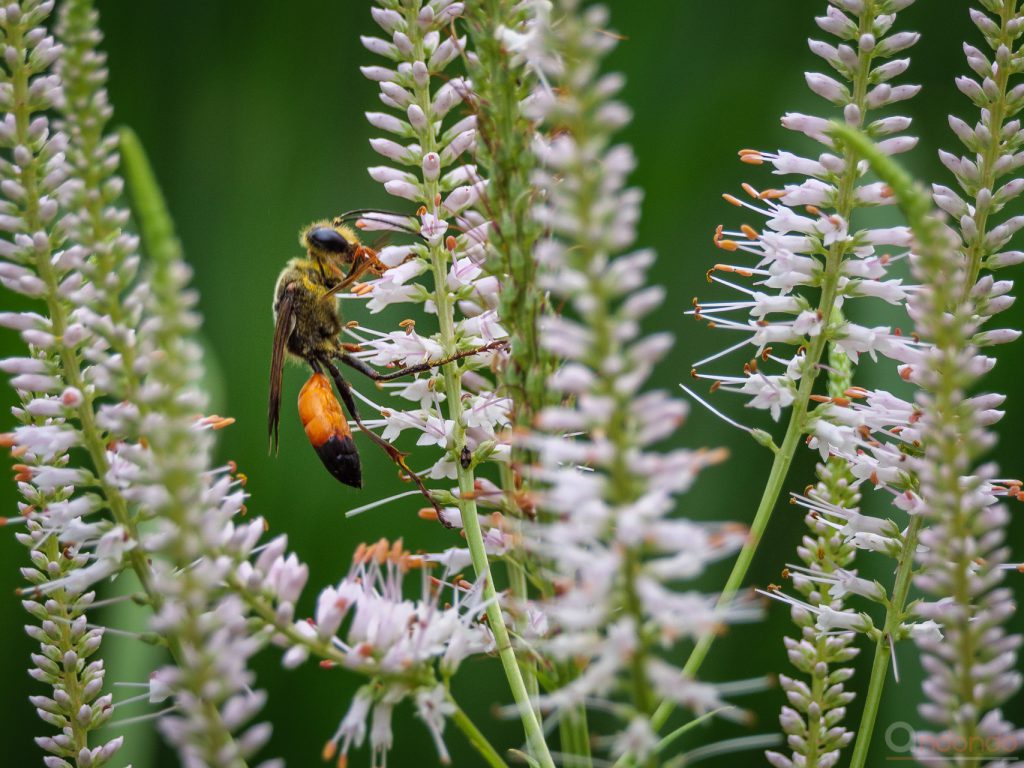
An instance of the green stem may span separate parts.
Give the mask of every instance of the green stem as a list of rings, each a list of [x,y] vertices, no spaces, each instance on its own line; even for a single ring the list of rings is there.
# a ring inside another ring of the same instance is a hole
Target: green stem
[[[868,137],[847,125],[834,124],[832,134],[848,148],[869,162],[872,168],[890,187],[901,208],[914,235],[917,256],[926,267],[942,262],[945,243],[940,224],[933,216],[930,196],[891,158],[881,153]],[[910,588],[918,537],[923,521],[920,515],[911,518],[898,565],[893,595],[887,610],[883,632],[877,641],[868,692],[850,768],[863,768],[865,763],[886,677],[889,661],[889,642],[904,617],[905,604]],[[939,304],[950,304],[952,296],[948,284],[933,287],[945,297]]]
[[[885,620],[882,632],[876,641],[874,657],[862,715],[851,759],[850,768],[864,768],[871,742],[891,657],[891,640],[906,616],[905,608],[912,580],[914,560],[918,538],[922,524],[922,517],[918,515],[911,518],[904,540],[903,549],[898,563],[892,598],[887,606]]]
[[[484,543],[475,500],[473,471],[457,465],[460,495],[459,506],[465,534],[476,576],[483,582],[483,593],[488,621],[513,698],[516,703],[530,749],[544,768],[554,768],[554,764],[516,657],[500,605]],[[456,445],[460,445],[466,436],[462,411],[460,378],[452,363],[442,367],[450,418],[455,422],[454,435]],[[454,332],[444,275],[443,257],[433,254],[435,274],[439,281],[435,297],[442,329],[442,343],[446,350],[454,348]]]
[[[688,732],[697,726],[709,720],[720,713],[734,707],[726,706],[711,711],[699,716],[676,729],[661,739],[658,743],[655,749],[655,753],[659,755],[663,753],[676,741]]]
[[[515,65],[496,30],[500,25],[515,30],[523,17],[522,4],[509,0],[483,0],[467,4],[467,24],[478,61],[471,71],[477,96],[477,160],[486,170],[488,185],[484,203],[492,226],[488,270],[502,280],[499,315],[510,336],[509,364],[501,376],[513,402],[512,420],[515,427],[532,428],[534,415],[551,399],[546,382],[553,368],[553,357],[539,341],[538,321],[546,305],[545,293],[538,284],[534,247],[541,229],[532,212],[535,192],[530,178],[537,161],[531,145],[536,128],[523,114],[522,103],[535,80],[533,73],[523,65]],[[514,462],[521,462],[528,454],[525,448],[513,446]]]
[[[449,691],[447,700],[455,708],[451,720],[466,737],[469,742],[479,753],[491,768],[508,768],[508,765],[475,724],[458,704]]]
[[[515,543],[513,549],[508,552],[507,571],[510,592],[517,606],[526,607],[529,598],[528,579],[526,569],[526,554],[520,543],[522,526],[520,517],[511,515],[506,518],[510,536]],[[531,655],[520,662],[524,680],[532,701],[536,702],[539,692],[537,676],[537,662]],[[516,492],[516,485],[513,470],[508,462],[502,462],[500,469],[500,476],[506,499],[512,500]],[[517,612],[516,631],[522,636],[529,618],[524,612]],[[539,707],[535,706],[535,715],[540,718]]]

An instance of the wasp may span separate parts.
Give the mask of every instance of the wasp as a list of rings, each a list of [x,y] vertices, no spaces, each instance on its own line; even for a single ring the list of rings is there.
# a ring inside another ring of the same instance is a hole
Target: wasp
[[[291,259],[279,275],[274,292],[273,310],[275,325],[269,384],[268,431],[272,449],[277,451],[284,362],[289,356],[308,365],[312,373],[299,394],[298,405],[300,419],[309,441],[327,470],[342,483],[360,489],[363,481],[359,456],[348,421],[331,386],[331,379],[351,419],[367,437],[384,450],[418,486],[422,493],[437,506],[420,478],[406,466],[403,453],[363,425],[350,386],[335,363],[342,363],[379,383],[411,375],[505,344],[500,342],[450,355],[445,358],[381,373],[351,354],[360,348],[340,341],[344,325],[338,300],[341,293],[358,285],[357,280],[364,275],[381,275],[386,268],[374,249],[362,244],[354,229],[345,224],[361,215],[372,219],[372,212],[352,211],[329,221],[318,221],[302,230],[299,243],[306,251],[305,256]]]

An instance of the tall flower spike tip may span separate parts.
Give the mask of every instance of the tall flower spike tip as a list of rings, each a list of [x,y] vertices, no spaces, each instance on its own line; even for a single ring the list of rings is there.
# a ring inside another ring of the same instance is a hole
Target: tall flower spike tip
[[[192,335],[200,320],[194,311],[195,295],[187,289],[190,273],[182,258],[171,223],[147,162],[134,134],[122,132],[121,149],[147,252],[152,258],[148,273],[133,293],[141,304],[144,321],[137,335],[137,354],[147,373],[144,395],[128,408],[106,404],[99,409],[98,421],[126,430],[130,437],[111,450],[117,479],[125,497],[150,524],[140,544],[152,561],[146,583],[154,609],[153,628],[167,639],[174,663],[156,672],[165,688],[176,706],[159,720],[158,727],[186,763],[234,768],[245,764],[271,737],[267,723],[247,724],[264,705],[266,694],[253,689],[254,677],[247,663],[268,637],[249,631],[249,604],[244,593],[222,588],[245,567],[264,525],[260,519],[237,527],[233,519],[243,510],[247,496],[233,465],[213,468],[211,428],[222,420],[195,418],[204,409],[205,397],[201,389],[201,352]],[[301,589],[303,567],[295,564],[288,570],[290,590]],[[280,615],[288,617],[289,604],[284,604]]]

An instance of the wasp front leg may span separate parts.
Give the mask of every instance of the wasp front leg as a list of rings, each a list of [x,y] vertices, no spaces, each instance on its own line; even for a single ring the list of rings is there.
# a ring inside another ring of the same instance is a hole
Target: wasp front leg
[[[357,263],[364,264],[361,271],[369,271],[379,276],[383,274],[388,268],[385,264],[381,262],[376,251],[368,246],[361,245],[356,248],[353,262],[354,268]]]

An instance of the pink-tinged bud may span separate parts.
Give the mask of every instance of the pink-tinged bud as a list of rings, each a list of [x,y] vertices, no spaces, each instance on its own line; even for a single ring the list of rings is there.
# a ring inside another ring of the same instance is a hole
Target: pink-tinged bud
[[[408,35],[400,31],[396,31],[392,36],[393,43],[398,51],[406,58],[411,58],[415,49]]]
[[[454,138],[442,152],[441,157],[442,165],[446,166],[450,164],[464,152],[474,145],[476,133],[474,129],[459,134]]]
[[[850,101],[849,90],[837,81],[823,74],[810,72],[805,74],[805,81],[813,93],[838,106],[843,106]]]
[[[434,25],[435,21],[435,14],[433,8],[429,5],[423,7],[417,17],[417,22],[421,28],[428,29]]]
[[[391,59],[396,59],[396,48],[387,42],[387,41],[377,37],[364,36],[360,36],[361,43],[369,52]]]
[[[965,76],[960,76],[955,79],[956,86],[967,97],[978,106],[984,106],[987,100],[982,88],[977,82],[970,78]]]
[[[990,256],[985,262],[989,269],[998,269],[1011,266],[1015,266],[1024,263],[1024,251],[1007,251]]]
[[[393,82],[390,81],[380,82],[380,87],[383,97],[386,97],[395,108],[399,109],[403,109],[413,101],[412,95],[409,91]]]
[[[439,71],[443,69],[460,54],[465,47],[466,37],[459,38],[457,41],[451,37],[446,37],[431,56],[428,63],[429,68],[433,71]]]
[[[876,58],[886,58],[898,52],[911,47],[917,43],[920,38],[920,34],[915,32],[900,32],[888,36],[876,45],[874,53]]]
[[[461,2],[453,2],[437,14],[437,23],[446,25],[456,18],[462,16],[465,8],[465,4]]]
[[[425,181],[435,181],[438,177],[440,172],[441,164],[440,156],[435,152],[431,152],[423,155],[422,165],[422,169]]]
[[[63,406],[70,408],[75,408],[82,404],[84,399],[81,391],[73,387],[68,387],[61,393],[61,402]]]
[[[428,120],[422,108],[416,104],[410,104],[407,109],[407,116],[412,127],[418,131],[422,131],[426,129],[428,125]]]
[[[883,140],[876,145],[878,150],[888,155],[893,155],[909,151],[917,145],[918,141],[918,137],[908,136],[899,136]]]
[[[444,202],[444,206],[453,213],[457,213],[475,202],[479,198],[472,186],[461,186],[451,192]]]
[[[412,74],[414,82],[421,88],[425,88],[429,83],[430,75],[426,65],[424,62],[418,60],[412,63]]]
[[[100,758],[103,760],[110,760],[114,755],[122,746],[124,742],[124,736],[119,736],[112,739],[103,746],[100,751]]]
[[[826,15],[821,17],[816,17],[815,21],[822,30],[842,39],[855,39],[858,34],[858,28],[850,19],[837,8],[829,6],[826,11]]]
[[[383,130],[402,136],[407,136],[411,135],[410,126],[406,123],[393,115],[387,113],[377,112],[367,112],[365,115],[369,123],[378,129]]]

